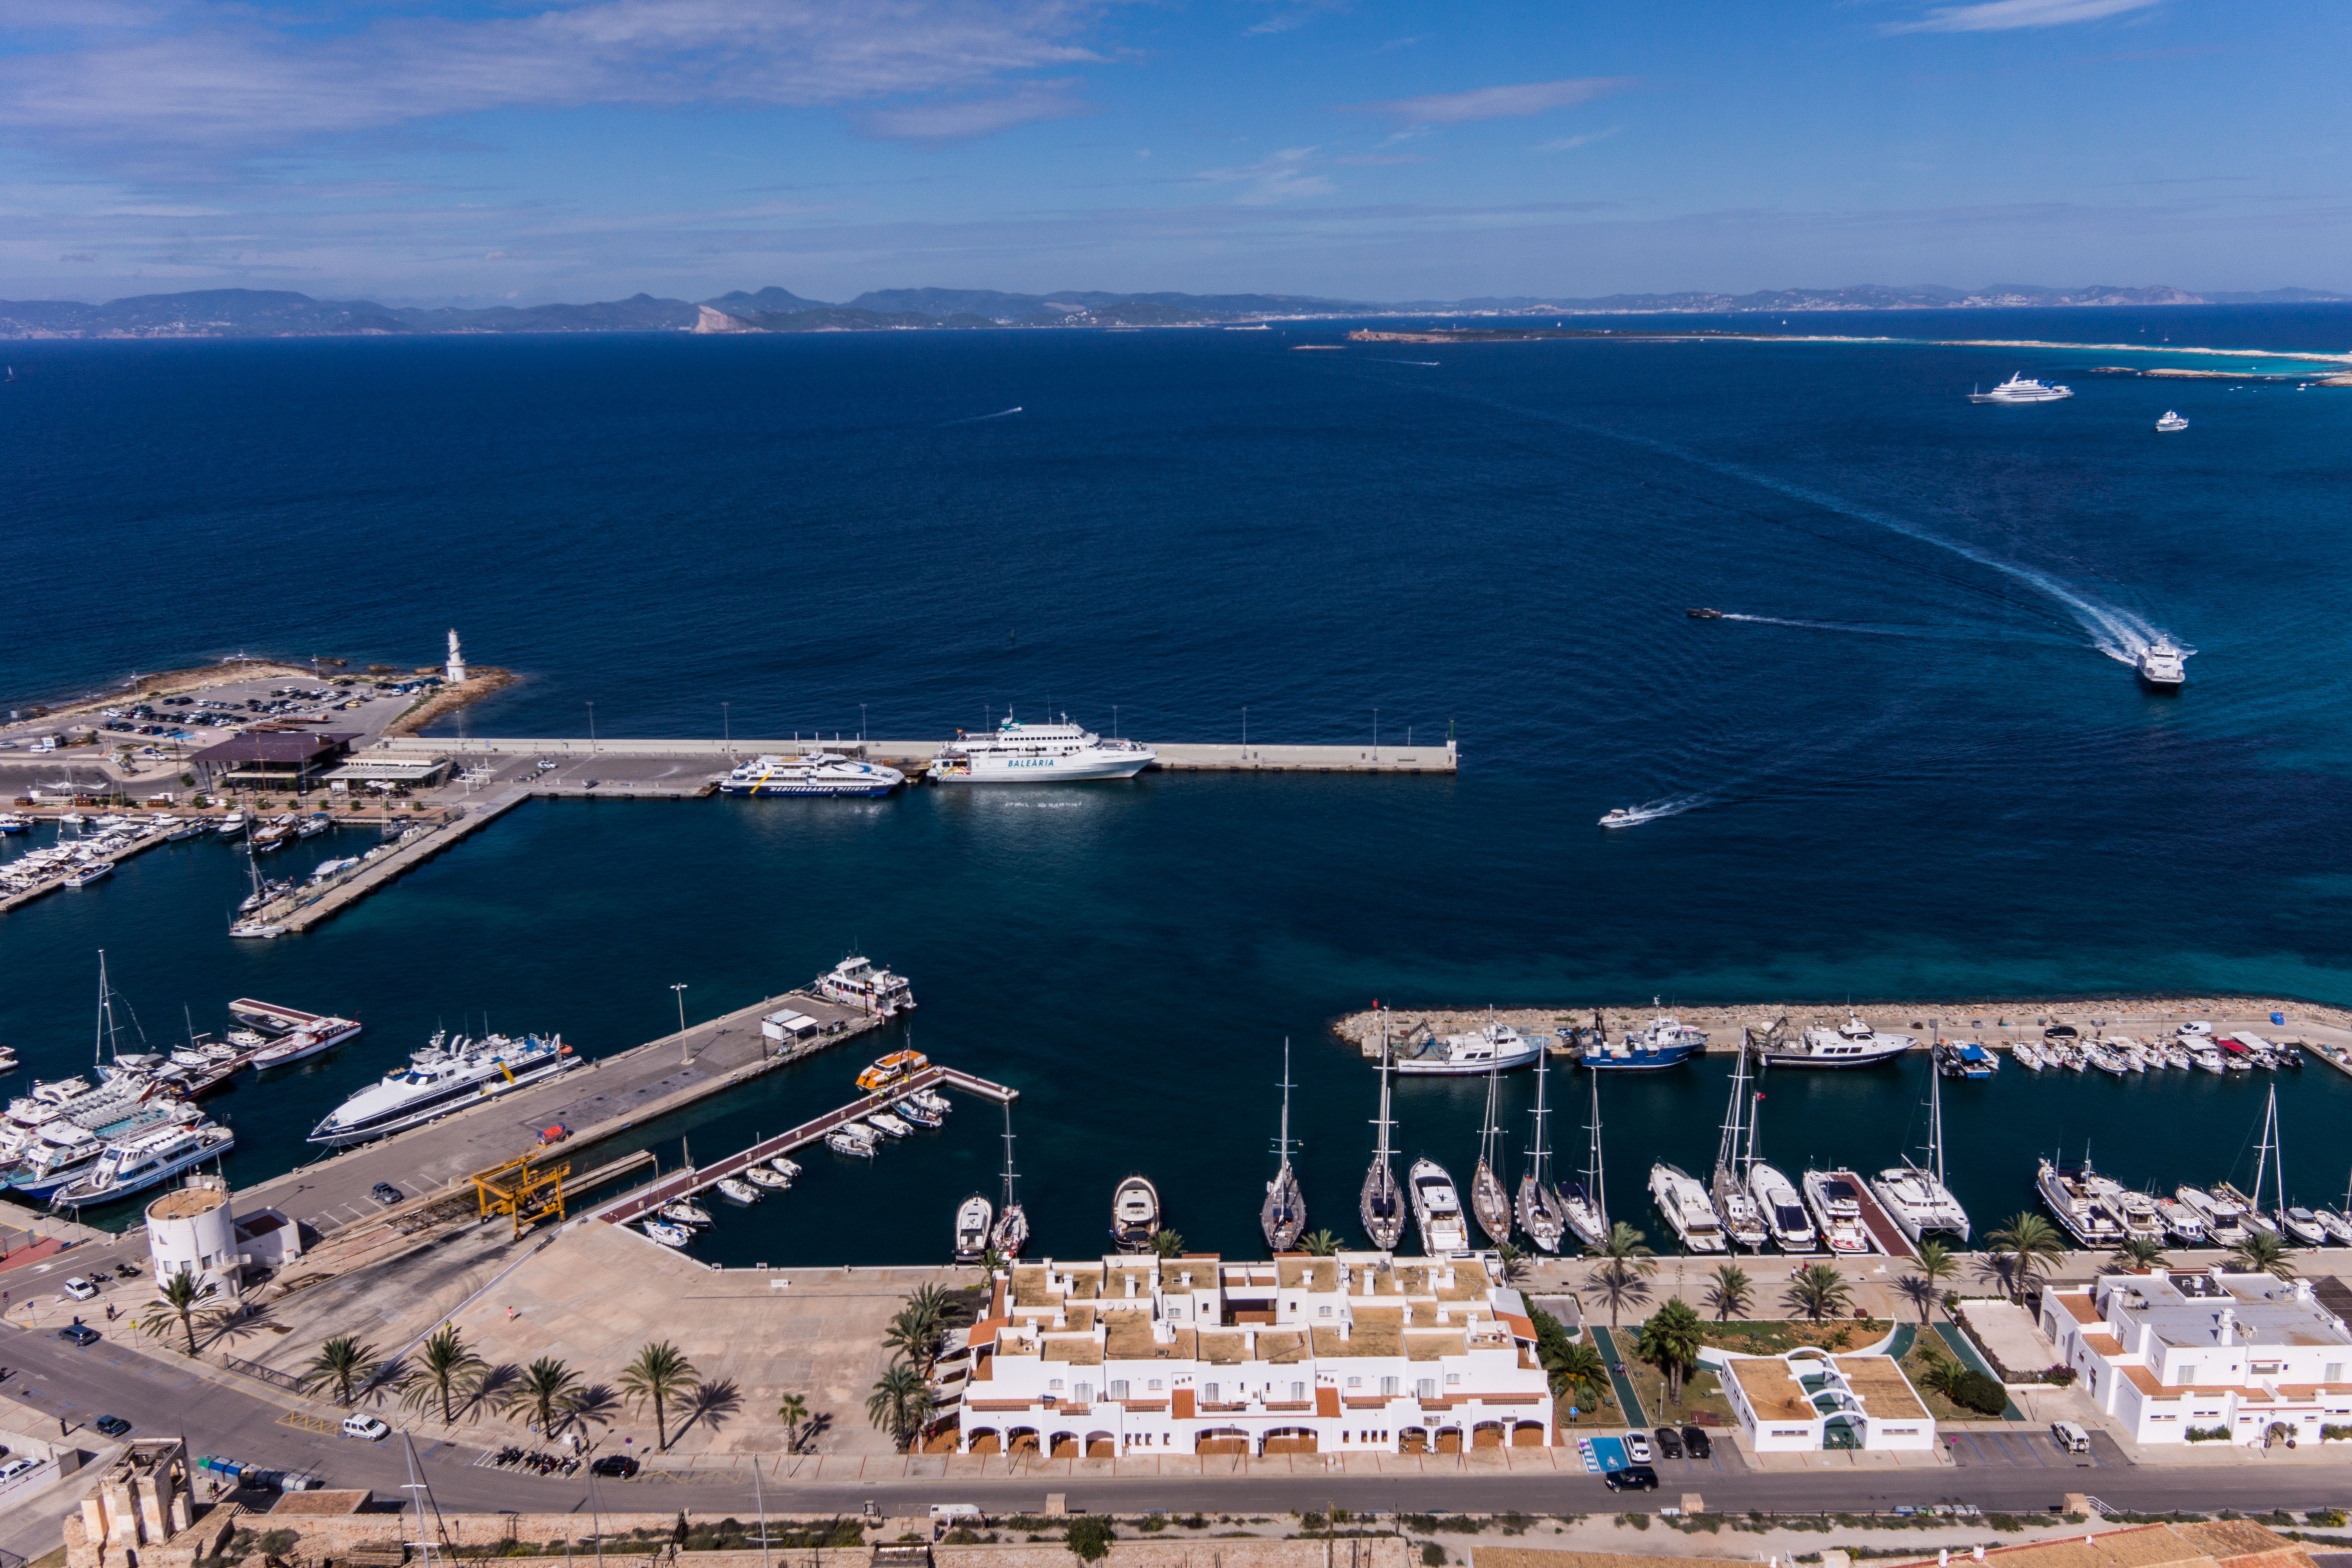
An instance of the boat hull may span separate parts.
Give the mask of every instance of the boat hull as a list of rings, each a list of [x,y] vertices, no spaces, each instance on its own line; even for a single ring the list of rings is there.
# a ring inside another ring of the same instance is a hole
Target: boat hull
[[[429,1107],[357,1128],[331,1128],[323,1123],[306,1141],[324,1146],[339,1148],[367,1142],[416,1127],[585,1065],[579,1057],[566,1053],[553,1055],[544,1061],[512,1073],[510,1078],[502,1074],[477,1084],[474,1093],[439,1102]]]
[[[58,1190],[52,1198],[52,1207],[80,1207],[100,1205],[129,1198],[197,1166],[226,1154],[235,1144],[234,1133],[221,1128],[221,1137],[209,1140],[173,1159],[111,1183],[102,1189],[79,1191],[80,1183]]]

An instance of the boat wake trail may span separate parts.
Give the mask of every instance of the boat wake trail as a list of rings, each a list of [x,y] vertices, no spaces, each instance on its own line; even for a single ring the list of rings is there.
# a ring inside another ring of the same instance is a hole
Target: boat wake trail
[[[1381,363],[1412,366],[1434,368],[1440,365],[1442,362],[1430,362],[1406,361],[1399,359],[1372,359],[1367,363]]]
[[[1664,798],[1612,811],[1603,820],[1603,825],[1612,827],[1630,827],[1652,821],[1680,815],[1713,803],[1713,797],[1703,794],[1691,794]]]
[[[1017,405],[993,414],[947,421],[938,427],[945,428],[964,424],[982,422],[1006,417],[1023,413],[1024,407]]]
[[[1997,636],[2006,638],[2021,635],[2010,632],[1833,621],[1722,612],[1716,617],[1723,620],[1836,632],[1928,640],[1950,640]],[[2033,638],[2063,644],[2061,637]]]

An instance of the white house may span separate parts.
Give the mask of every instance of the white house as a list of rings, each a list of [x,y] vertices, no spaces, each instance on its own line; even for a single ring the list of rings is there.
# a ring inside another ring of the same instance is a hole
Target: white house
[[[2322,1426],[2352,1426],[2352,1331],[2315,1298],[2309,1281],[2227,1272],[2219,1265],[2208,1269],[2108,1275],[2078,1290],[2044,1290],[2042,1324],[2087,1394],[2142,1444],[2185,1442],[2190,1429],[2225,1432],[2231,1442],[2260,1443],[2279,1424],[2301,1441],[2318,1441]]]
[[[1828,1447],[1885,1451],[1933,1449],[1937,1425],[1895,1360],[1886,1355],[1838,1355],[1807,1347],[1779,1356],[1725,1356],[1720,1383],[1754,1449],[1759,1452],[1818,1451]]]
[[[1522,1297],[1477,1258],[1405,1260],[1370,1252],[1229,1264],[1213,1255],[1021,1263],[996,1277],[988,1316],[973,1327],[953,1406],[959,1450],[1101,1457],[1129,1454],[1411,1453],[1548,1444],[1553,1436],[1552,1397],[1536,1354],[1535,1329]]]

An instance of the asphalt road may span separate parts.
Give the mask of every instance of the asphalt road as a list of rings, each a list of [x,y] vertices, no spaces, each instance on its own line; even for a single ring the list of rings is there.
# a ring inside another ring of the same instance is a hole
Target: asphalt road
[[[1727,1455],[1711,1463],[1660,1461],[1661,1489],[1648,1505],[1673,1505],[1684,1490],[1701,1490],[1710,1510],[1849,1511],[1941,1502],[1970,1502],[1990,1512],[2046,1513],[2070,1490],[2089,1493],[2119,1509],[2146,1511],[2296,1509],[2339,1505],[2352,1498],[2352,1463],[2132,1468],[2113,1449],[2069,1461],[2035,1429],[1963,1436],[1958,1467],[1928,1470],[1747,1474]],[[856,1484],[769,1482],[765,1503],[773,1512],[855,1512],[872,1500],[887,1514],[918,1513],[935,1501],[971,1501],[998,1513],[1040,1509],[1048,1491],[1066,1492],[1071,1506],[1096,1511],[1192,1510],[1276,1512],[1335,1505],[1365,1511],[1616,1512],[1627,1504],[1594,1476],[1463,1474],[1411,1477],[1122,1478],[988,1477]],[[106,1412],[131,1419],[141,1435],[184,1435],[195,1451],[316,1474],[329,1486],[370,1488],[388,1497],[407,1479],[399,1443],[367,1444],[305,1430],[271,1401],[205,1381],[165,1359],[106,1340],[86,1351],[14,1325],[0,1332],[1,1393],[79,1428]],[[476,1448],[443,1446],[420,1450],[437,1501],[447,1510],[716,1510],[740,1514],[753,1505],[749,1481],[598,1483],[593,1501],[584,1478],[561,1481],[475,1467]],[[486,1424],[482,1439],[495,1443],[508,1429]]]

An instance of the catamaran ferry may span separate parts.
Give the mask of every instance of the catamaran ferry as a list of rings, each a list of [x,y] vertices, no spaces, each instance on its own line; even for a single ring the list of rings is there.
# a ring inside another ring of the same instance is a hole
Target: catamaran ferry
[[[1059,722],[1024,724],[1008,714],[992,735],[970,736],[960,731],[956,740],[943,747],[930,765],[928,777],[944,783],[1060,783],[1130,778],[1156,761],[1156,752],[1139,742],[1104,739],[1063,717]]]
[[[436,1031],[427,1047],[411,1054],[410,1062],[351,1097],[315,1128],[308,1142],[337,1147],[355,1144],[402,1131],[583,1065],[580,1058],[559,1037],[529,1037],[520,1041],[495,1034],[477,1042],[462,1037],[446,1046],[446,1031]]]
[[[797,755],[761,755],[734,768],[719,784],[719,794],[740,796],[886,796],[906,781],[903,772],[825,752]]]

